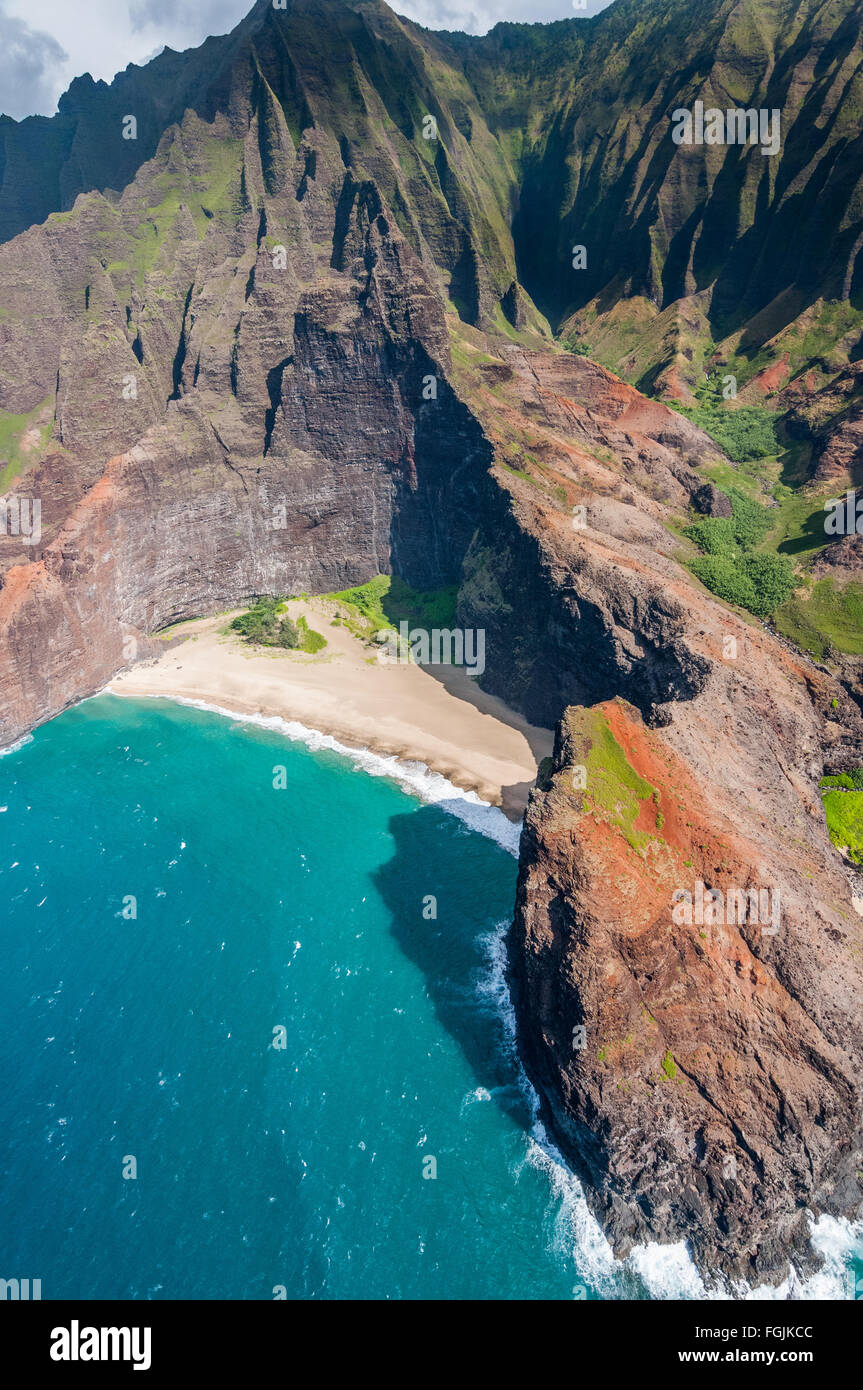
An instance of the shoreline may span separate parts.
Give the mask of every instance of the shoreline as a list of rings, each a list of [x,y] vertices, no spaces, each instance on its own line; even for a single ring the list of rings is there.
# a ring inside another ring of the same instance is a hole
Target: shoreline
[[[161,654],[139,663],[109,680],[103,692],[130,698],[165,698],[188,704],[211,707],[225,715],[253,721],[273,720],[301,726],[310,734],[335,740],[349,756],[396,760],[403,765],[420,764],[461,791],[501,810],[511,822],[521,821],[540,760],[552,752],[553,732],[533,726],[498,699],[481,691],[462,668],[380,665],[373,650],[342,626],[332,626],[332,614],[313,600],[291,600],[290,617],[302,616],[327,639],[327,646],[314,656],[290,650],[251,646],[227,630],[233,613],[184,622]]]
[[[292,742],[300,742],[312,752],[331,751],[351,762],[367,776],[390,778],[415,799],[453,815],[475,832],[495,842],[518,860],[522,818],[507,816],[501,807],[481,798],[475,791],[459,787],[441,773],[427,767],[425,763],[365,747],[346,744],[333,735],[275,715],[239,712],[205,701],[174,695],[120,695],[105,687],[98,695],[110,694],[119,699],[144,699],[165,700],[183,707],[215,714],[228,721],[274,732]]]

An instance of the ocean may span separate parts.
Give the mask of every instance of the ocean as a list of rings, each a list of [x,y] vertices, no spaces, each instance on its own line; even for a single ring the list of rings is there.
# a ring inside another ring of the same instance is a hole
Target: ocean
[[[518,1063],[502,943],[514,900],[518,827],[422,767],[343,749],[335,741],[277,720],[239,720],[206,708],[102,695],[64,713],[0,758],[0,1003],[4,1083],[0,1091],[0,1277],[41,1280],[42,1298],[557,1299],[704,1297],[703,1287],[683,1248],[640,1248],[624,1263],[614,1261],[580,1190],[541,1128],[535,1097]],[[817,1236],[828,1262],[814,1279],[756,1295],[847,1297],[855,1236],[844,1223],[821,1220]]]

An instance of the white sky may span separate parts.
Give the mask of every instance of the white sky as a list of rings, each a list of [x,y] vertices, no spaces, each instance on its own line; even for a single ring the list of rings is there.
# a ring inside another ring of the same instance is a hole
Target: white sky
[[[109,81],[130,62],[144,63],[165,45],[180,50],[200,44],[208,35],[228,32],[250,9],[254,0],[207,0],[206,5],[187,0],[76,0],[0,0],[0,112],[19,118],[29,114],[54,114],[57,99],[74,77],[89,71],[94,78]],[[609,0],[566,0],[392,0],[392,8],[428,27],[483,33],[502,19],[536,22],[597,13]]]

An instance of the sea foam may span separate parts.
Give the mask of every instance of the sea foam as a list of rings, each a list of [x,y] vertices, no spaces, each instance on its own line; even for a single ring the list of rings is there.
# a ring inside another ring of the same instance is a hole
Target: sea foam
[[[0,748],[0,757],[2,757],[16,753],[26,745],[33,741],[32,735],[28,733],[24,735],[15,742],[5,747]]]
[[[279,716],[239,713],[209,702],[177,696],[137,696],[133,698],[168,699],[172,702],[216,714],[239,724],[248,724],[278,733],[295,742],[301,742],[312,751],[331,751],[343,756],[367,775],[390,778],[418,799],[457,817],[470,829],[494,841],[514,857],[518,857],[521,822],[511,822],[501,810],[482,799],[475,792],[462,790],[442,775],[431,771],[423,762],[403,760],[394,755],[382,755],[363,747],[357,748],[345,745],[332,736]]]
[[[863,1225],[826,1216],[810,1221],[812,1245],[825,1258],[821,1269],[804,1280],[793,1268],[787,1280],[778,1286],[719,1281],[707,1289],[684,1243],[668,1244],[651,1243],[634,1248],[625,1261],[617,1260],[585,1198],[583,1188],[548,1135],[541,1118],[539,1097],[523,1069],[517,1046],[515,1013],[507,980],[506,934],[510,925],[505,922],[480,940],[487,964],[478,982],[479,998],[495,1010],[500,1021],[507,1063],[514,1067],[530,1119],[526,1161],[546,1175],[557,1207],[551,1243],[558,1258],[572,1263],[574,1297],[582,1296],[580,1287],[587,1285],[603,1299],[781,1300],[813,1300],[848,1298],[848,1268],[851,1257],[863,1255]]]

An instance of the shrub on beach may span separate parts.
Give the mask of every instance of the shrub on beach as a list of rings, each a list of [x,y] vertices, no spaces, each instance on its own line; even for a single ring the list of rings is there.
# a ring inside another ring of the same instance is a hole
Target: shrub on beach
[[[301,616],[295,624],[286,613],[286,599],[269,596],[259,596],[248,611],[232,620],[230,627],[251,644],[297,650],[313,654],[326,646],[326,639],[319,633],[309,627],[305,618]]]

